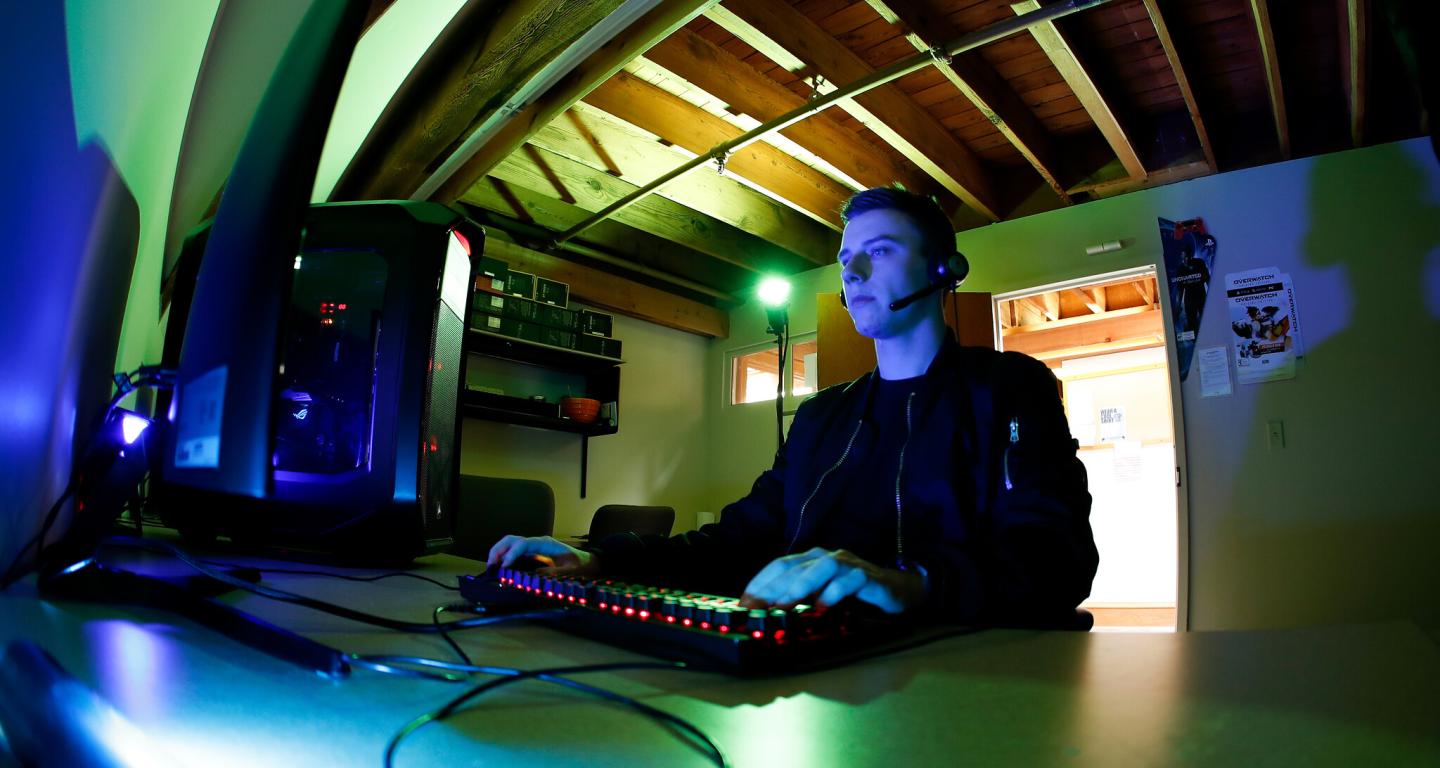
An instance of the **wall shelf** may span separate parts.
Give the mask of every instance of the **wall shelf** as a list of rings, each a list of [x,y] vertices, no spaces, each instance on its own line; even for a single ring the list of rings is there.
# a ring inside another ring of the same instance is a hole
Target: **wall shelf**
[[[464,417],[577,434],[581,440],[580,497],[586,496],[589,438],[617,433],[619,426],[619,367],[624,361],[580,351],[561,348],[481,330],[470,327],[464,341],[467,363],[466,386],[461,399],[461,412]],[[584,424],[559,416],[557,403],[560,395],[586,396],[610,404],[613,420]],[[527,399],[536,395],[543,397],[546,405],[537,405]],[[477,387],[490,387],[504,391],[504,396],[481,390]]]

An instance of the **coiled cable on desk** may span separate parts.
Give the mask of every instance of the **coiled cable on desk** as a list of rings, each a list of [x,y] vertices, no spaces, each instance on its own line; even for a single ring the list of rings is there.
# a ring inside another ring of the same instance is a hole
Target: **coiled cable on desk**
[[[388,742],[384,758],[385,768],[392,768],[395,754],[402,740],[426,724],[443,720],[454,714],[467,702],[494,689],[524,680],[534,679],[570,688],[609,701],[624,705],[650,718],[673,726],[688,734],[703,746],[709,757],[719,768],[728,768],[728,762],[719,746],[695,725],[684,719],[628,696],[570,679],[566,675],[634,669],[688,670],[683,662],[630,662],[528,670],[452,663],[418,657],[390,656],[355,656],[350,659],[352,664],[378,672],[450,682],[463,682],[467,677],[455,676],[452,672],[499,675],[498,679],[487,681],[465,692],[438,709],[415,718],[398,731]],[[409,665],[445,670],[441,672],[410,669],[398,665]]]

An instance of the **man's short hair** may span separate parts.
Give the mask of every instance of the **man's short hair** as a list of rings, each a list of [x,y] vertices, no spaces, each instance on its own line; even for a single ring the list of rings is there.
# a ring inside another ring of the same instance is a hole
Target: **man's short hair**
[[[842,221],[847,223],[853,218],[869,211],[886,209],[898,211],[907,215],[916,225],[921,237],[925,256],[932,264],[947,258],[955,250],[955,232],[950,222],[936,201],[932,198],[892,187],[878,187],[857,192],[846,201],[841,212]]]

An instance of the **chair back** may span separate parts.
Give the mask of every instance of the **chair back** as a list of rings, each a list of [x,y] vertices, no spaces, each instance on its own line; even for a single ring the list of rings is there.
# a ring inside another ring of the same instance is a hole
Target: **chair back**
[[[458,515],[455,526],[455,542],[449,551],[453,554],[482,561],[486,559],[492,546],[505,535],[536,536],[553,535],[555,508],[554,492],[549,485],[540,481],[466,475],[461,475],[458,493]]]
[[[600,507],[593,516],[586,541],[597,543],[611,534],[628,531],[643,535],[652,534],[668,536],[674,524],[675,512],[672,506],[643,506],[614,504]]]

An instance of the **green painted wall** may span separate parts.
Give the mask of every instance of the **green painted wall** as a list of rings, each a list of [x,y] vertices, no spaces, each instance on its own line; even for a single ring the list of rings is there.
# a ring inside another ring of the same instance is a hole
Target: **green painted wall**
[[[967,289],[1003,292],[1157,262],[1161,255],[1155,218],[1203,217],[1220,243],[1210,301],[1200,330],[1198,347],[1228,344],[1229,322],[1217,291],[1225,273],[1272,265],[1289,272],[1295,283],[1307,351],[1295,380],[1259,385],[1236,385],[1233,396],[1201,399],[1195,374],[1182,385],[1188,465],[1190,628],[1223,629],[1351,621],[1440,614],[1440,559],[1433,552],[1440,535],[1440,498],[1433,487],[1440,422],[1434,394],[1440,375],[1435,339],[1440,327],[1440,173],[1426,141],[1416,140],[1218,175],[967,231],[956,238],[974,266]],[[732,457],[711,476],[708,504],[716,508],[743,493],[772,452],[772,425],[761,406],[726,408],[714,400],[711,410],[714,455]],[[762,312],[748,305],[732,312],[732,338],[711,343],[711,379],[721,380],[725,350],[764,340]],[[829,265],[802,276],[796,294],[833,290],[839,270]],[[1276,452],[1265,448],[1265,423],[1283,420],[1287,445]],[[801,301],[792,313],[796,333],[814,329],[814,309]],[[1122,239],[1125,250],[1087,257],[1085,245]]]
[[[550,484],[556,496],[555,534],[561,538],[586,533],[594,510],[605,504],[669,505],[676,509],[675,532],[695,527],[695,512],[702,509],[702,493],[710,467],[710,453],[703,426],[706,415],[699,402],[706,385],[706,339],[617,315],[613,334],[623,342],[620,403],[621,423],[619,433],[590,439],[587,498],[579,498],[580,442],[578,435],[470,419],[465,420],[462,439],[462,473],[539,480]]]

